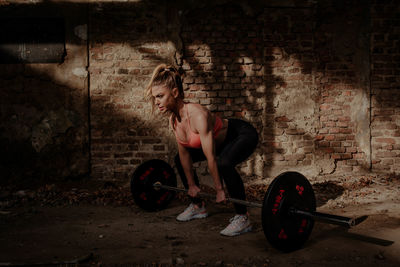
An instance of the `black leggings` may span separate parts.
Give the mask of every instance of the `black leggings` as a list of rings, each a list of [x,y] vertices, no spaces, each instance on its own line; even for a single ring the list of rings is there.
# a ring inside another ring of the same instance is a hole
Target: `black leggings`
[[[246,198],[243,182],[238,172],[236,171],[235,166],[248,158],[254,151],[258,143],[258,134],[254,127],[248,123],[244,121],[236,119],[228,119],[228,128],[226,137],[224,141],[216,150],[218,170],[220,176],[225,182],[230,197],[245,200]],[[188,148],[193,163],[206,160],[206,158],[201,148],[200,149]],[[178,154],[175,158],[175,163],[183,184],[187,189],[188,187],[187,178],[185,174]],[[239,204],[234,204],[235,210],[237,214],[247,214],[247,207]],[[198,176],[194,170],[194,178],[196,185],[199,185]],[[197,198],[192,198],[192,202],[197,204],[201,202],[201,199]]]

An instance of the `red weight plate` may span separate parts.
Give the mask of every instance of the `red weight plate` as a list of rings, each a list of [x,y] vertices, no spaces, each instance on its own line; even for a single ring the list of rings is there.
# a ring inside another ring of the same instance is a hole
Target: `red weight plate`
[[[154,189],[153,184],[157,182],[166,185],[176,187],[177,184],[175,172],[169,164],[164,161],[158,159],[154,159],[145,162],[138,166],[134,172],[131,179],[131,190],[135,203],[140,207],[146,210],[151,211],[161,210],[165,208],[173,198],[175,196],[175,192],[162,189]]]
[[[296,250],[302,247],[309,237],[311,233],[314,223],[312,219],[293,215],[288,211],[291,207],[302,210],[309,211],[315,211],[316,207],[316,202],[314,192],[310,183],[302,174],[295,172],[285,172],[275,178],[269,187],[263,201],[262,218],[263,231],[267,239],[273,247],[284,252],[288,252]]]

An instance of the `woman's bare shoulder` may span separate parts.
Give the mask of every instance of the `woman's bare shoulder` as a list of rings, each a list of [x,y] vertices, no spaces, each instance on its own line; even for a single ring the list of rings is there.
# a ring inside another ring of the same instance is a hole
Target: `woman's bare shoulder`
[[[207,108],[199,104],[194,103],[189,105],[189,114],[190,120],[194,130],[198,131],[199,133],[200,129],[209,129],[210,126],[211,128],[212,120],[212,115]]]
[[[188,103],[189,112],[209,112],[209,110],[207,108],[200,104],[196,103]]]
[[[199,104],[195,103],[189,103],[188,106],[188,111],[191,117],[204,117],[206,118],[210,116],[211,115],[208,109],[205,107]]]

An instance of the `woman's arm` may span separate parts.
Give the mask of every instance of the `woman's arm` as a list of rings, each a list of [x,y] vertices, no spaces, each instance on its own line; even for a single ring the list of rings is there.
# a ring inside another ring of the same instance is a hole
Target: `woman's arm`
[[[195,197],[200,190],[195,183],[194,178],[193,165],[192,160],[190,154],[187,149],[178,142],[177,141],[178,147],[178,152],[182,167],[186,176],[189,188],[188,193],[191,197]],[[173,120],[173,115],[171,115],[169,119],[170,127],[174,130]]]
[[[178,150],[179,156],[185,175],[187,179],[189,188],[188,190],[188,194],[192,197],[196,197],[197,193],[201,191],[200,190],[196,184],[195,185],[192,159],[189,152],[188,151],[185,147],[178,143]]]
[[[217,196],[216,201],[219,202],[226,200],[225,194],[223,188],[219,174],[217,165],[215,148],[215,144],[213,136],[213,132],[212,117],[209,112],[200,112],[193,118],[193,125],[199,133],[203,152],[207,159],[208,166],[210,174],[213,178],[215,189],[217,192]]]

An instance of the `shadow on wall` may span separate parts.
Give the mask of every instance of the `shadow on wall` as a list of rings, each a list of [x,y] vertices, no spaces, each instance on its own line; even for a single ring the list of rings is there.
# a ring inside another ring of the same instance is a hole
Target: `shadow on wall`
[[[315,125],[306,122],[298,124],[297,119],[313,119],[314,105],[307,106],[312,100],[310,77],[312,69],[312,57],[311,47],[312,43],[311,26],[297,23],[312,15],[312,9],[303,7],[283,9],[271,7],[265,7],[258,9],[228,4],[191,10],[183,14],[181,34],[183,45],[182,66],[186,73],[185,82],[188,89],[188,94],[198,102],[206,105],[213,111],[221,114],[225,117],[237,117],[250,121],[258,130],[260,137],[260,143],[256,152],[242,167],[243,173],[247,180],[266,179],[275,174],[269,173],[276,162],[281,163],[283,168],[295,168],[298,163],[310,165],[312,140],[302,135]],[[299,149],[287,149],[288,146],[299,147]],[[284,166],[289,161],[293,164]],[[297,94],[297,99],[291,98]],[[305,110],[303,117],[300,115]]]
[[[266,143],[274,128],[273,111],[274,87],[284,85],[282,78],[272,74],[272,67],[264,60],[272,55],[266,54],[263,44],[265,23],[259,14],[245,15],[241,6],[231,5],[222,5],[211,8],[206,8],[191,10],[185,13],[182,19],[182,26],[181,33],[183,44],[182,67],[185,71],[185,83],[190,101],[195,101],[206,106],[212,111],[226,118],[236,117],[251,122],[258,130],[260,143],[256,152],[247,162],[241,165],[246,165],[244,169],[247,177],[268,176],[269,160],[267,154],[272,151]]]
[[[224,117],[238,117],[250,121],[257,128],[260,135],[260,145],[253,158],[243,168],[247,177],[266,177],[271,166],[274,141],[275,107],[274,109],[275,88],[282,90],[287,85],[280,76],[273,73],[272,65],[276,57],[282,57],[282,52],[278,53],[270,47],[280,46],[275,38],[287,33],[267,34],[265,28],[267,22],[273,32],[279,32],[281,25],[278,15],[274,17],[274,23],[271,28],[271,21],[265,22],[262,15],[265,11],[261,9],[260,14],[244,14],[242,8],[236,5],[214,5],[198,8],[194,7],[183,10],[169,6],[156,6],[152,8],[146,5],[142,11],[139,7],[127,8],[125,4],[114,4],[112,5],[102,5],[100,9],[93,8],[91,24],[94,31],[91,41],[92,46],[98,46],[105,53],[98,59],[92,57],[91,67],[101,67],[102,59],[114,60],[114,65],[129,66],[125,69],[113,70],[124,73],[135,73],[134,81],[129,77],[114,77],[110,74],[104,73],[102,69],[96,69],[99,79],[91,79],[99,81],[105,77],[122,81],[120,85],[112,84],[105,89],[103,85],[91,84],[91,92],[98,95],[99,103],[95,105],[101,107],[105,101],[111,101],[110,108],[115,104],[112,99],[117,94],[124,99],[134,98],[141,94],[152,70],[158,63],[167,62],[181,66],[185,73],[184,80],[186,97],[188,101],[200,103]],[[144,117],[142,127],[150,120],[149,115],[141,113],[149,110],[134,102],[135,112]],[[104,126],[110,125],[111,117],[101,117],[99,112],[100,127],[94,126],[104,135]],[[143,132],[153,135],[169,136],[164,129],[150,128]],[[131,51],[129,55],[122,55],[123,48],[117,48],[120,43],[128,45],[133,51],[139,51],[139,56]],[[173,138],[169,138],[168,159],[172,158],[176,152]],[[138,153],[130,149],[128,144],[124,144],[126,163],[129,157]],[[124,129],[118,134],[115,127],[110,127],[108,136],[125,135]],[[112,33],[101,30],[111,23],[114,27],[118,25],[118,30]],[[131,81],[136,95],[130,96],[127,87]],[[99,167],[102,173],[111,171],[103,168],[100,158]],[[107,150],[107,145],[99,144],[99,149]],[[269,42],[269,50],[263,45],[265,41]],[[134,159],[133,164],[139,163],[141,159]],[[173,50],[172,54],[167,51],[170,46]],[[138,85],[133,84],[139,80],[143,82]],[[165,119],[160,125],[167,126]],[[109,153],[104,153],[104,158],[109,157]],[[141,153],[145,158],[149,153]],[[111,50],[116,52],[112,57]],[[131,21],[133,16],[137,21]],[[110,47],[111,42],[116,47]],[[125,87],[125,93],[120,89]]]

